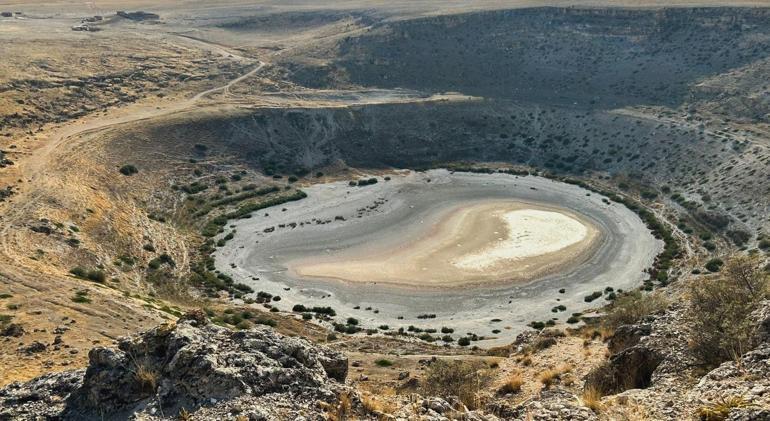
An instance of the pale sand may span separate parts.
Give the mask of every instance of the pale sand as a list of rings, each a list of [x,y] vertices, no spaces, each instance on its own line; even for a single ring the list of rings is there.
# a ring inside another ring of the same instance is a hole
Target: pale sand
[[[505,238],[500,237],[490,245],[478,252],[464,255],[454,260],[453,265],[461,269],[476,270],[484,270],[499,264],[504,264],[506,260],[517,260],[555,252],[584,240],[588,234],[588,228],[579,221],[559,212],[547,211],[532,209],[523,209],[506,212],[501,215],[497,212],[488,216],[501,219],[506,223],[507,233]]]
[[[592,249],[599,235],[599,230],[586,220],[563,210],[557,210],[514,201],[491,200],[456,207],[427,226],[422,234],[385,249],[372,245],[363,245],[355,250],[323,256],[310,256],[287,264],[290,272],[302,277],[333,279],[348,282],[382,283],[397,286],[417,288],[461,287],[495,283],[528,281],[579,263]]]

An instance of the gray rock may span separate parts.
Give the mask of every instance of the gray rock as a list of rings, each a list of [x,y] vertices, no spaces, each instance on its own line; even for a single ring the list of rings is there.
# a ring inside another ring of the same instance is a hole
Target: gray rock
[[[651,325],[647,324],[640,324],[636,325],[623,325],[618,327],[615,331],[613,335],[609,340],[608,347],[611,354],[616,354],[622,351],[638,344],[642,337],[650,335],[652,331]]]
[[[347,371],[347,359],[344,355],[298,338],[285,337],[266,327],[236,332],[214,325],[203,325],[197,320],[187,320],[175,325],[163,325],[132,338],[121,338],[117,349],[98,347],[89,352],[89,367],[85,370],[44,376],[23,384],[13,384],[0,391],[0,419],[48,419],[83,420],[140,418],[147,419],[175,419],[180,412],[187,412],[197,419],[199,411],[203,419],[225,419],[236,413],[248,414],[248,419],[276,419],[278,413],[303,413],[311,419],[321,419],[322,413],[316,402],[335,402],[340,393],[349,389],[337,381],[344,381]]]

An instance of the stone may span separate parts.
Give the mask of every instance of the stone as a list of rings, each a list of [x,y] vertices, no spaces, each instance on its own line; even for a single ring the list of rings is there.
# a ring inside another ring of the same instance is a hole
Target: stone
[[[0,390],[0,419],[48,419],[81,420],[116,419],[157,417],[160,413],[175,420],[182,409],[200,419],[229,419],[234,414],[245,414],[250,419],[280,419],[281,414],[290,414],[294,420],[304,413],[312,419],[322,419],[323,414],[314,402],[335,402],[342,392],[350,393],[358,406],[361,400],[343,383],[347,374],[347,358],[339,353],[299,338],[284,337],[266,326],[236,332],[211,324],[200,325],[200,320],[188,319],[178,323],[162,325],[134,337],[119,339],[117,348],[95,347],[89,353],[88,369],[42,376],[26,383],[14,383]],[[44,344],[36,343],[35,348],[46,349]]]

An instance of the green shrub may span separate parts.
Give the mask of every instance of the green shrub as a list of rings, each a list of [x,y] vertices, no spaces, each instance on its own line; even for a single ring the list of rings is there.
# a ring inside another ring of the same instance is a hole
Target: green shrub
[[[78,303],[89,303],[92,301],[91,300],[88,296],[88,291],[82,290],[78,290],[72,298],[71,296],[71,301]]]
[[[587,302],[591,302],[598,298],[599,298],[604,294],[600,291],[596,291],[591,294],[587,296],[584,297],[584,301]]]
[[[708,271],[713,272],[719,272],[724,264],[724,263],[721,259],[717,258],[713,258],[707,262],[704,266]]]
[[[87,270],[79,266],[70,270],[70,273],[78,278],[90,280],[94,282],[100,283],[104,283],[106,280],[106,274],[101,270]]]
[[[131,164],[128,164],[121,167],[120,166],[119,172],[124,175],[126,176],[130,176],[135,174],[139,172],[138,171],[137,167]]]
[[[385,359],[379,359],[375,361],[375,364],[380,367],[389,367],[393,366],[394,363],[392,361]]]

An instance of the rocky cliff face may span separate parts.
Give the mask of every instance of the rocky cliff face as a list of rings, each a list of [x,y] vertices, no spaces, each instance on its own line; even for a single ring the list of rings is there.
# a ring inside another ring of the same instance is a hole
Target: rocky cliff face
[[[181,320],[177,325],[163,325],[134,337],[119,340],[117,349],[98,347],[90,351],[88,369],[47,375],[23,384],[15,383],[0,391],[0,420],[59,419],[71,420],[152,419],[228,419],[238,416],[251,420],[276,419],[325,419],[323,408],[334,407],[341,395],[352,396],[344,383],[348,368],[347,359],[344,355],[301,339],[285,337],[267,328],[236,332],[206,323],[204,317],[197,320]]]

